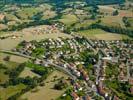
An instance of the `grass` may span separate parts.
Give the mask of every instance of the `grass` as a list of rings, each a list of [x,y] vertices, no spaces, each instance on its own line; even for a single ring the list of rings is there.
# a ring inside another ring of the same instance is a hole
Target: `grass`
[[[81,23],[78,23],[73,27],[77,28],[90,26],[92,24],[96,22],[95,20],[85,20]]]
[[[6,14],[6,20],[9,21],[17,21],[18,19],[15,15],[11,14]]]
[[[27,19],[31,18],[31,17],[39,12],[39,9],[37,9],[32,7],[30,8],[23,8],[22,10],[18,11],[16,15],[19,17],[21,18],[19,19]]]
[[[10,86],[6,88],[0,88],[0,96],[1,100],[6,100],[11,96],[15,95],[17,93],[21,92],[21,90],[26,88],[27,87],[23,84],[21,84],[14,86]]]
[[[38,91],[33,93],[34,92],[28,92],[21,96],[20,98],[23,99],[27,98],[29,100],[44,100],[44,96],[46,100],[51,100],[57,98],[65,92],[65,88],[64,90],[57,90],[53,89],[54,85],[59,81],[52,81],[54,80],[54,76],[57,76],[56,80],[57,79],[63,77],[67,78],[68,76],[67,75],[63,73],[58,71],[54,71],[53,73],[49,75],[47,79],[44,81],[45,85],[46,86],[38,87],[39,90]]]
[[[114,33],[110,33],[100,29],[92,29],[90,30],[85,30],[77,32],[79,35],[84,36],[91,39],[105,40],[118,40],[127,39],[131,39],[126,35],[118,34]]]
[[[36,77],[40,77],[41,76],[31,71],[31,69],[27,67],[25,67],[25,69],[20,73],[19,77],[20,77],[24,78],[28,76],[32,77],[32,78],[36,76]]]
[[[100,20],[103,21],[101,23],[108,26],[112,26],[121,27],[125,27],[124,23],[123,22],[121,17],[117,16],[106,16]]]
[[[77,22],[78,20],[78,19],[75,15],[69,14],[68,15],[64,15],[61,17],[62,18],[58,20],[63,23],[65,23],[63,24],[70,26],[68,25],[72,25],[72,24]]]
[[[6,70],[4,69],[0,69],[0,84],[2,84],[6,82],[7,80],[8,82],[9,76],[4,73]]]
[[[41,19],[43,20],[55,17],[56,15],[57,14],[53,11],[48,10],[44,12],[42,18]]]

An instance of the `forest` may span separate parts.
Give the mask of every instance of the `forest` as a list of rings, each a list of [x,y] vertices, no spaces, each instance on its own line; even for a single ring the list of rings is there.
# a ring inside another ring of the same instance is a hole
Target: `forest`
[[[111,4],[122,3],[126,0],[0,0],[0,3],[3,4],[16,3],[40,3],[44,2],[55,3],[60,3],[61,4],[67,2],[78,1],[82,1],[87,3],[88,4]]]

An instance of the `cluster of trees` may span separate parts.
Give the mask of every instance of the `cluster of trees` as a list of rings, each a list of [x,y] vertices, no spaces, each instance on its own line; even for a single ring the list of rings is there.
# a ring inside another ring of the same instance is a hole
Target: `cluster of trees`
[[[17,25],[13,25],[8,28],[9,29],[2,30],[5,31],[12,31],[21,30],[28,27],[32,26],[43,25],[48,24],[46,25],[51,25],[51,23],[52,25],[51,20],[36,20],[29,22],[25,22],[21,24]]]
[[[124,0],[84,0],[89,4],[93,4],[91,5],[98,4],[116,4],[116,3],[120,4],[126,1]]]
[[[11,70],[8,70],[4,73],[7,74],[8,74],[10,78],[15,78],[24,70],[25,66],[24,62],[23,64],[21,64],[17,67]]]
[[[80,59],[85,62],[85,66],[88,66],[89,64],[93,64],[93,65],[97,62],[94,60],[98,60],[98,56],[93,53],[92,51],[87,50],[85,51],[80,53]]]
[[[43,80],[47,78],[48,75],[51,70],[51,68],[48,68],[42,67],[38,65],[36,65],[31,62],[27,62],[27,63],[20,64],[19,66],[14,69],[10,70],[9,70],[5,73],[8,74],[10,78],[9,81],[8,81],[5,83],[1,85],[6,88],[7,87],[13,85],[23,84],[26,85],[26,88],[22,90],[16,94],[8,98],[8,100],[15,100],[20,96],[26,92],[34,88],[39,85],[39,84],[43,82]],[[19,75],[23,70],[25,66],[29,67],[33,69],[32,71],[33,71],[38,74],[42,76],[40,77],[35,77],[37,76],[33,77],[34,78],[28,76],[23,78],[22,77],[18,77]],[[6,68],[4,65],[0,64],[1,67],[0,68]]]
[[[119,14],[118,10],[116,10],[113,12],[113,16],[115,16]]]
[[[129,29],[125,28],[112,26],[108,26],[98,23],[100,22],[95,22],[97,23],[92,24],[89,26],[77,28],[72,29],[72,31],[78,32],[79,31],[91,29],[97,29],[98,28],[108,32],[115,33],[129,35],[127,36],[133,37],[133,29]]]
[[[107,79],[108,78],[110,78],[114,75],[117,79],[117,77],[119,73],[118,68],[119,66],[118,65],[114,65],[110,63],[108,63],[106,68],[105,71]]]
[[[17,4],[22,3],[28,3],[32,4],[37,3],[41,3],[46,2],[51,3],[60,4],[60,5],[65,3],[66,2],[70,2],[70,0],[50,0],[51,1],[47,0],[2,0],[0,1],[4,4],[15,3],[19,3]],[[86,2],[88,4],[114,4],[119,3],[119,4],[124,2],[126,0],[83,0],[81,1]],[[80,1],[82,0],[71,0],[71,1],[75,2],[76,1]]]
[[[0,69],[7,69],[7,67],[1,63],[0,64]]]
[[[132,100],[133,95],[130,93],[130,88],[131,86],[127,83],[129,82],[121,82],[117,80],[106,80],[105,82],[106,86],[110,88],[112,91],[113,92],[121,99],[124,100]]]
[[[61,80],[56,84],[54,85],[54,89],[61,90],[67,87],[67,83],[63,80]]]
[[[131,21],[130,23],[127,17],[123,17],[123,19],[122,19],[126,27],[131,27]]]

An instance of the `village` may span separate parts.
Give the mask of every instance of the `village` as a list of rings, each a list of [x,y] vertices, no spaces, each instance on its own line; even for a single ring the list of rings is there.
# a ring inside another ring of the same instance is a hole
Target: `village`
[[[96,96],[110,100],[112,98],[116,100],[124,96],[120,94],[119,95],[115,95],[113,94],[117,91],[112,87],[108,87],[108,83],[112,82],[109,80],[115,80],[124,84],[129,84],[130,86],[129,90],[127,91],[131,93],[129,94],[133,94],[133,72],[133,48],[132,41],[127,41],[117,40],[113,41],[95,40],[87,39],[84,37],[74,36],[74,37],[70,39],[70,38],[65,39],[65,38],[50,39],[41,40],[40,42],[34,41],[29,41],[31,42],[24,41],[19,44],[14,50],[13,48],[13,52],[18,52],[25,55],[36,57],[33,61],[35,64],[40,65],[47,67],[48,65],[52,65],[63,71],[70,75],[71,79],[71,84],[73,88],[70,94],[65,94],[61,96],[65,97],[67,95],[71,95],[74,100],[79,100],[84,98],[88,98],[87,100],[95,99]],[[80,96],[78,92],[83,92],[84,95]]]
[[[133,96],[133,8],[133,0],[0,0],[0,100],[132,100]]]

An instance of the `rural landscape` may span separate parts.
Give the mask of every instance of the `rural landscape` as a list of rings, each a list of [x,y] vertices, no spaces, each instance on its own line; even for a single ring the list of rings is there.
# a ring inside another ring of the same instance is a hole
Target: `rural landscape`
[[[133,100],[133,0],[0,0],[0,100]]]

